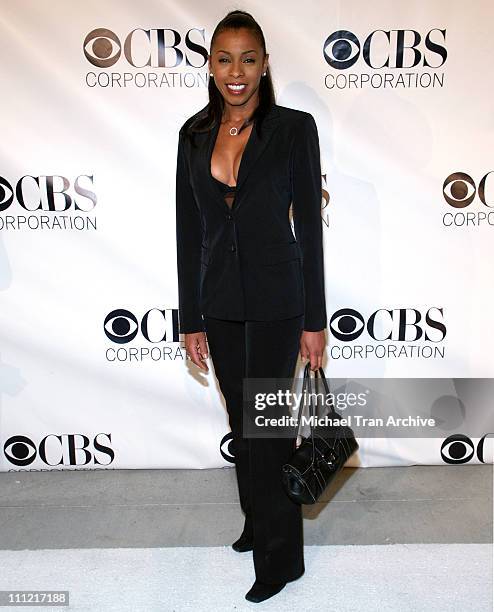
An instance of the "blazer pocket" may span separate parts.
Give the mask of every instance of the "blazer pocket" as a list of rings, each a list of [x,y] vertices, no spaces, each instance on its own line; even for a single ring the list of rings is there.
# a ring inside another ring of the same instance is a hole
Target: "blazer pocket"
[[[295,260],[301,258],[301,254],[298,243],[299,242],[293,241],[294,242],[277,244],[268,246],[263,253],[262,260],[263,265],[271,265],[287,261]]]

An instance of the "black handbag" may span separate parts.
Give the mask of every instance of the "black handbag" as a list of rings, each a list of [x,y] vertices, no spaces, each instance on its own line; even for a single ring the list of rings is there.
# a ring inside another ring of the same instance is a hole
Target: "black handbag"
[[[319,435],[310,421],[310,436],[302,439],[300,446],[295,450],[289,462],[282,466],[282,482],[284,489],[291,500],[300,504],[314,504],[335,476],[343,467],[347,460],[359,447],[353,432],[350,427],[338,424],[330,429],[330,434]],[[311,394],[310,362],[305,366],[302,395],[307,388]],[[313,373],[316,380],[319,371],[327,394],[331,394],[322,367]],[[331,401],[331,409],[327,416],[337,422],[343,417],[334,410],[334,405]],[[297,421],[299,431],[304,403],[301,401]],[[309,397],[310,414],[313,418],[315,414],[314,406]]]

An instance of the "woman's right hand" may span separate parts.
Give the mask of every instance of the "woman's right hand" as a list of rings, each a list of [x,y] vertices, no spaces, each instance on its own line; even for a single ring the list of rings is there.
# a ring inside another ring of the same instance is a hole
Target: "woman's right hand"
[[[201,332],[188,333],[184,334],[184,342],[186,351],[193,363],[206,372],[210,371],[205,361],[208,357],[208,352],[205,332],[201,331]]]

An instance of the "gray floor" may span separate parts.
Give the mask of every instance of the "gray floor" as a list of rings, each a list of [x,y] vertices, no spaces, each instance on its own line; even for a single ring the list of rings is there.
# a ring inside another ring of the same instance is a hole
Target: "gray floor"
[[[488,544],[395,544],[391,545],[352,545],[306,546],[304,550],[305,574],[274,597],[260,604],[250,603],[243,598],[255,579],[251,553],[237,554],[228,546],[205,547],[127,548],[6,551],[0,551],[0,591],[62,590],[68,593],[70,608],[43,606],[42,611],[57,612],[64,609],[73,612],[247,612],[260,609],[267,612],[315,611],[366,612],[492,612],[492,546]],[[11,607],[1,607],[1,611],[19,609]]]
[[[203,547],[227,545],[237,538],[243,524],[243,517],[239,507],[234,468],[204,470],[146,470],[58,471],[38,473],[0,473],[0,550],[92,548],[153,548],[195,546]],[[493,466],[419,466],[386,468],[344,469],[335,483],[327,490],[322,503],[304,507],[304,536],[306,545],[327,545],[417,543],[492,543],[493,519]]]

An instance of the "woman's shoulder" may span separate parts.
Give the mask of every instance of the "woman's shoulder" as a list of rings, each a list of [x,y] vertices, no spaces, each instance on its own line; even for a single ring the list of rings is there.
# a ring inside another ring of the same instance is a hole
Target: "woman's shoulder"
[[[184,134],[188,127],[194,123],[197,120],[202,117],[207,113],[208,105],[206,105],[198,111],[186,119],[179,129],[179,134]]]
[[[302,139],[312,137],[318,137],[318,131],[316,123],[312,114],[304,110],[278,105],[278,111],[279,125],[283,127],[283,133],[287,134],[290,139]]]
[[[291,123],[298,124],[307,122],[314,119],[312,115],[308,112],[303,110],[297,109],[276,104],[275,106],[278,112],[281,119]]]

